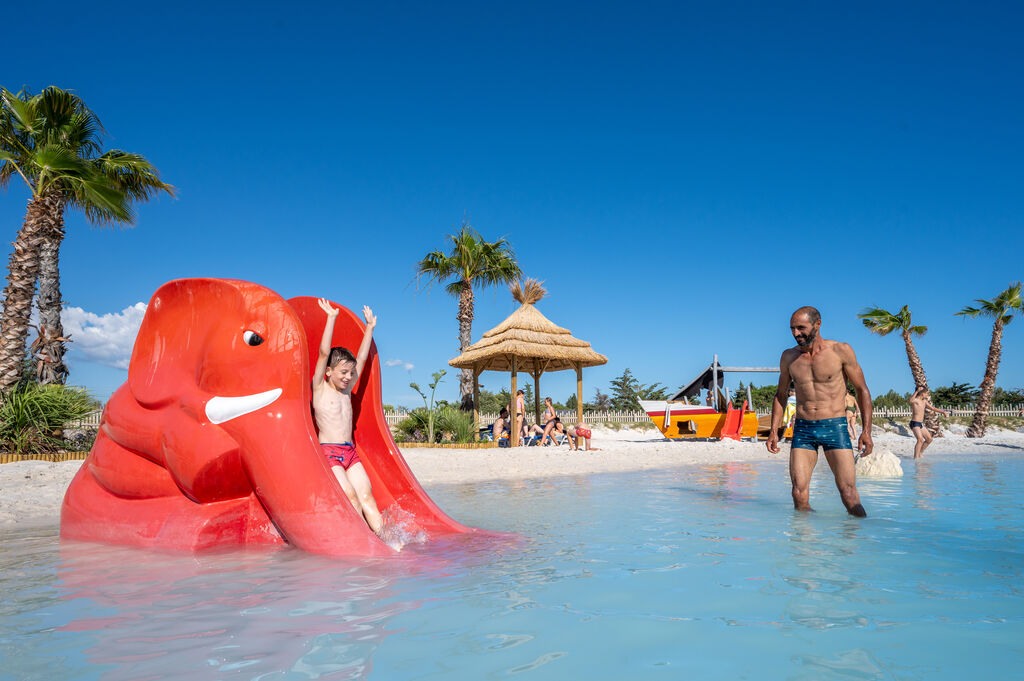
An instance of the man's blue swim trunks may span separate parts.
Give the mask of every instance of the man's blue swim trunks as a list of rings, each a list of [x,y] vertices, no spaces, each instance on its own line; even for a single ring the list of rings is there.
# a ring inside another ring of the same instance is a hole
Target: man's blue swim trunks
[[[804,449],[816,451],[820,445],[825,451],[846,449],[852,450],[847,421],[844,417],[815,420],[795,419],[791,449]]]

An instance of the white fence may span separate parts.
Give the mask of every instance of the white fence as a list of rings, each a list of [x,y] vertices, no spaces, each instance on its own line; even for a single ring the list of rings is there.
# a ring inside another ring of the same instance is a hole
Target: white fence
[[[100,424],[100,419],[103,411],[99,410],[92,412],[81,419],[65,423],[65,429],[69,429],[98,428]]]
[[[650,420],[644,411],[625,411],[607,410],[601,411],[584,412],[584,423],[646,423]],[[903,408],[877,408],[873,410],[874,418],[910,419],[910,408]],[[95,411],[83,418],[66,424],[66,428],[98,428],[100,421],[101,411]],[[1017,416],[1024,405],[1017,405],[1010,407],[990,408],[988,416]],[[390,426],[396,425],[409,416],[409,412],[398,412],[386,411],[384,415],[387,422]],[[557,414],[563,422],[570,425],[575,423],[577,415],[576,410],[557,410]],[[956,416],[973,416],[976,407],[972,405],[946,409]],[[482,413],[479,418],[482,425],[492,424],[499,415],[495,413]],[[533,411],[528,411],[526,415],[528,424],[534,422]],[[769,415],[771,410],[757,409],[756,413],[760,416]]]
[[[621,411],[610,410],[606,411],[584,412],[584,423],[633,423],[650,422],[646,413],[641,411]],[[556,410],[556,413],[563,423],[570,425],[575,424],[577,420],[577,412],[573,410]],[[389,425],[395,425],[409,417],[408,412],[385,412],[385,417]],[[481,425],[491,424],[498,419],[498,413],[481,413],[479,416]],[[526,413],[527,423],[531,424],[535,422],[533,410]]]

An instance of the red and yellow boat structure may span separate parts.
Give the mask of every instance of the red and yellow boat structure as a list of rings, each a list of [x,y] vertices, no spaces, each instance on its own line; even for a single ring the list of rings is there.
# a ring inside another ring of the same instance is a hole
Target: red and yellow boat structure
[[[778,367],[722,366],[714,354],[713,362],[688,384],[666,400],[640,400],[640,404],[651,420],[666,438],[674,439],[755,438],[759,436],[767,437],[770,430],[770,416],[758,417],[750,405],[752,398],[748,387],[746,396],[736,393],[736,401],[743,400],[740,407],[734,407],[729,398],[729,391],[724,386],[724,373],[778,373]],[[699,399],[702,391],[707,391],[706,405],[691,403]],[[791,432],[787,430],[784,436],[790,436]]]
[[[667,439],[737,437],[752,438],[758,435],[759,424],[757,414],[748,408],[746,402],[738,409],[719,411],[709,406],[693,405],[686,402],[662,400],[658,401],[640,400],[641,406],[654,424]],[[733,419],[739,418],[739,423],[731,428],[726,428],[729,417],[734,414]],[[734,428],[739,425],[738,431]]]

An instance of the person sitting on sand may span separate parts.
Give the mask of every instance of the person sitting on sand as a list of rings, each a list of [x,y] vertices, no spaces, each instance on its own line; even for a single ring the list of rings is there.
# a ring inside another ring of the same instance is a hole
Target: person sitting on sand
[[[318,427],[322,453],[335,476],[356,512],[362,516],[373,531],[379,536],[383,528],[383,522],[372,493],[371,483],[354,445],[351,392],[357,383],[369,353],[376,318],[369,307],[365,306],[362,311],[367,325],[357,354],[354,358],[350,351],[342,347],[331,347],[335,324],[340,310],[321,297],[319,304],[327,317],[312,380],[314,418]]]
[[[503,407],[500,412],[498,417],[492,426],[492,432],[493,440],[501,445],[502,438],[508,438],[510,433],[510,421],[508,409]]]
[[[909,400],[911,408],[911,418],[909,426],[916,440],[914,452],[914,459],[921,458],[925,450],[932,442],[934,438],[931,432],[923,423],[926,411],[936,412],[948,416],[949,412],[941,408],[933,406],[930,401],[930,393],[926,388],[918,386]]]
[[[567,432],[570,448],[577,452],[580,448],[579,439],[582,438],[585,443],[585,451],[601,451],[597,448],[591,446],[591,441],[592,433],[591,429],[584,424],[578,424],[568,427]]]

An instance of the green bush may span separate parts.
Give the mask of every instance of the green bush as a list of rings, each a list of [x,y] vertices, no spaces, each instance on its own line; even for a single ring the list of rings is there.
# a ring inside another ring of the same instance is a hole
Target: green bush
[[[433,415],[434,443],[445,442],[465,443],[473,441],[474,425],[471,413],[464,412],[453,406],[444,406],[435,410]],[[427,436],[429,424],[429,412],[424,408],[419,408],[409,413],[408,417],[395,426],[396,442],[427,442]]]
[[[58,385],[41,385],[30,383],[20,385],[4,395],[0,404],[0,449],[14,453],[57,451],[67,447],[63,437],[63,427],[66,422],[82,418],[95,409],[95,403],[84,389]]]
[[[465,443],[473,441],[474,425],[472,414],[453,407],[442,407],[436,415],[435,427],[439,432],[443,440],[447,440],[456,443]]]
[[[394,428],[396,432],[396,440],[400,442],[426,442],[427,438],[428,424],[428,413],[426,409],[422,408],[417,408],[409,413],[407,417],[397,424]]]

